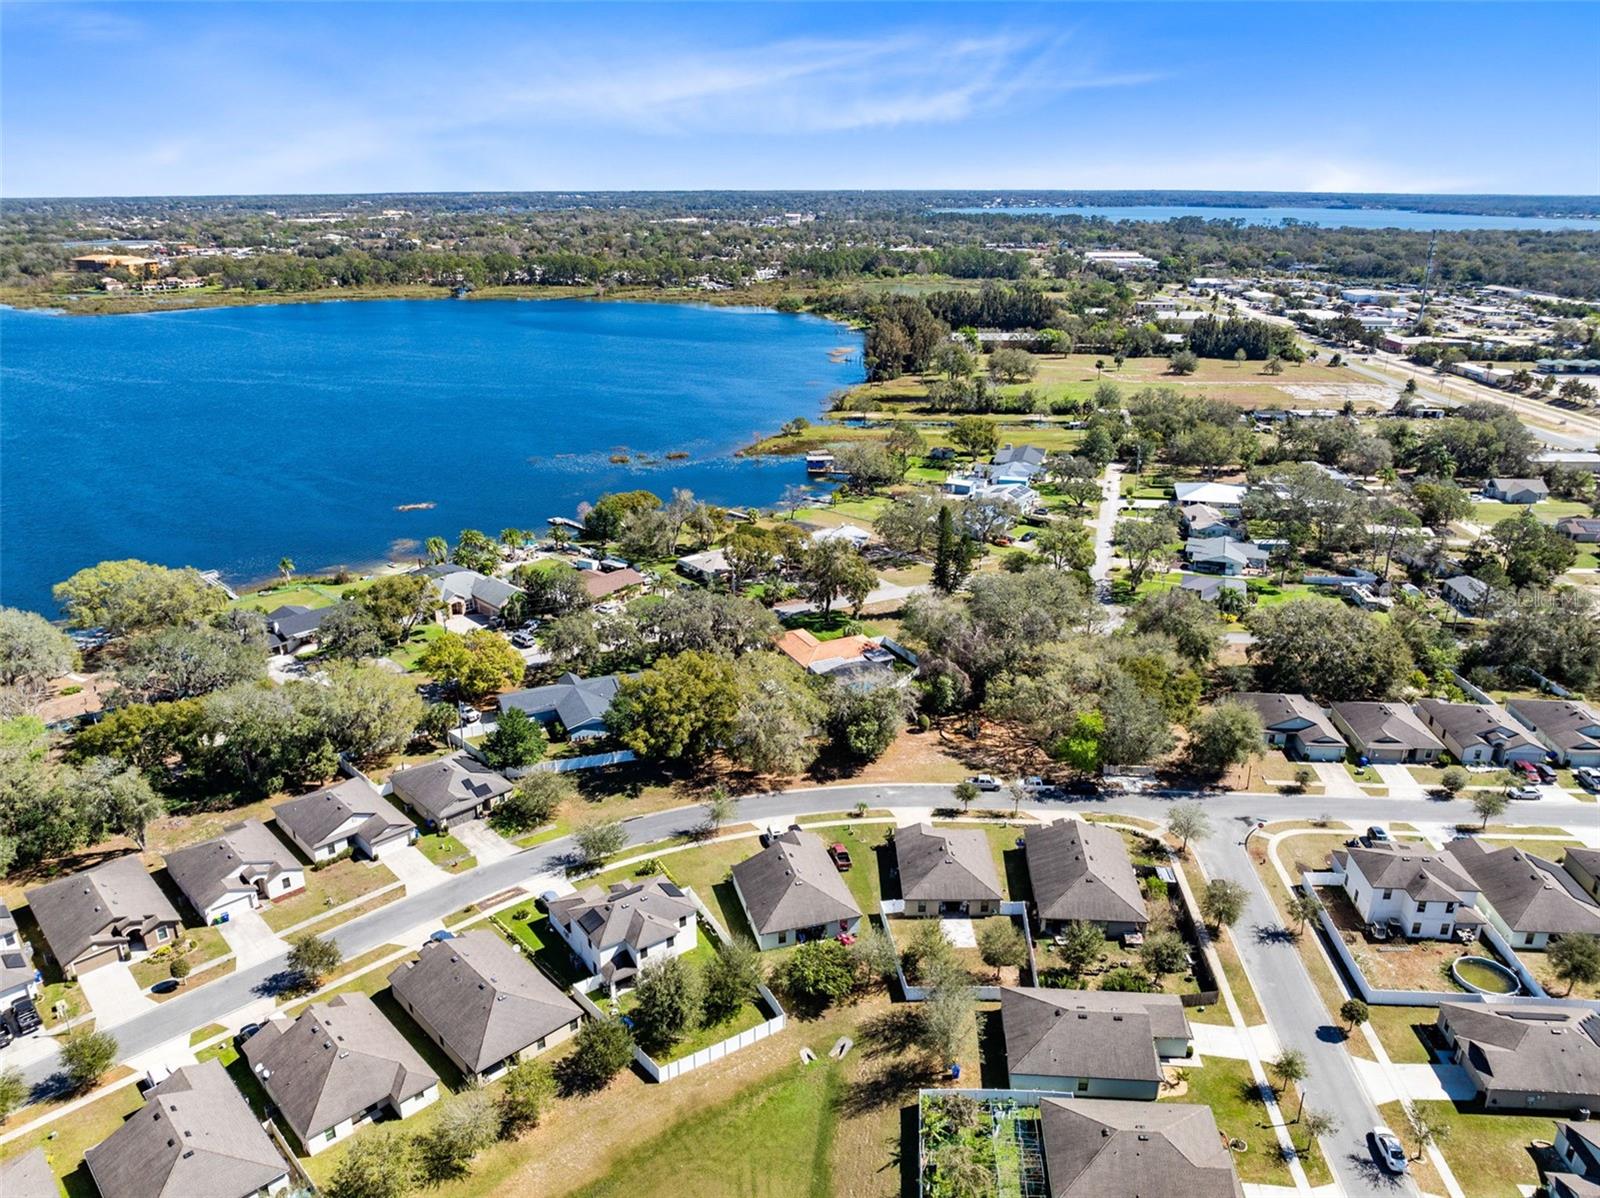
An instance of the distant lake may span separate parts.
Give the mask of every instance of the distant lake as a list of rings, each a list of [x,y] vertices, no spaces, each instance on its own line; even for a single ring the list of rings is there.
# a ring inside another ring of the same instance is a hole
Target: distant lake
[[[735,459],[732,452],[798,414],[816,416],[830,392],[864,378],[860,335],[824,319],[763,310],[646,303],[436,300],[327,302],[88,317],[0,309],[0,602],[55,614],[49,588],[86,564],[126,557],[219,570],[234,582],[264,578],[286,554],[304,571],[411,555],[425,538],[476,526],[493,536],[506,526],[538,530],[606,490],[686,488],[721,505],[772,505],[788,485],[806,482],[802,459]],[[644,453],[660,465],[613,464],[616,452]],[[396,511],[397,505],[434,503],[432,510]]]
[[[995,207],[938,208],[940,212],[983,215],[1099,217],[1113,222],[1128,221],[1164,222],[1191,216],[1209,220],[1241,220],[1250,225],[1279,225],[1288,220],[1331,228],[1461,231],[1487,229],[1559,231],[1563,230],[1600,229],[1600,219],[1525,217],[1507,215],[1432,213],[1390,208],[1260,207],[1163,206]]]

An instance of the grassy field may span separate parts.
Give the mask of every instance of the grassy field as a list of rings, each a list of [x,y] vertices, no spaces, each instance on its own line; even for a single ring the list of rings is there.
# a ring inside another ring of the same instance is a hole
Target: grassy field
[[[341,584],[316,580],[292,581],[286,585],[282,584],[243,594],[233,605],[240,608],[268,612],[282,606],[295,605],[316,609],[333,606],[349,595],[371,585],[374,579],[368,578]]]
[[[323,869],[306,871],[306,890],[300,894],[274,904],[263,913],[265,921],[274,931],[281,931],[319,915],[328,910],[398,881],[394,874],[383,864],[345,859]]]
[[[1534,1140],[1554,1141],[1558,1124],[1552,1118],[1487,1112],[1469,1106],[1443,1101],[1428,1101],[1415,1104],[1433,1125],[1450,1129],[1438,1148],[1470,1198],[1519,1194],[1519,1187],[1532,1187],[1538,1183],[1537,1168],[1529,1147]],[[1410,1140],[1402,1124],[1393,1128],[1405,1140]]]
[[[1425,1037],[1437,1021],[1438,1007],[1404,1007],[1374,1006],[1369,1009],[1370,1015],[1369,1022],[1390,1059],[1397,1063],[1426,1064],[1432,1060]],[[1361,1035],[1359,1031],[1352,1038],[1352,1042]]]
[[[1211,1108],[1219,1129],[1228,1137],[1243,1140],[1248,1148],[1233,1157],[1240,1179],[1247,1183],[1293,1185],[1291,1175],[1274,1133],[1266,1121],[1266,1108],[1245,1061],[1213,1057],[1202,1067],[1189,1070],[1187,1091],[1162,1101],[1202,1104]],[[1313,1186],[1331,1182],[1331,1173],[1315,1142],[1301,1160]],[[1304,1134],[1291,1127],[1289,1132],[1297,1147],[1304,1141]]]
[[[409,673],[417,670],[417,661],[430,643],[444,633],[444,627],[438,624],[428,623],[413,630],[406,641],[389,653],[388,658]]]
[[[430,862],[451,873],[457,873],[476,867],[477,860],[456,837],[447,833],[425,833],[419,836],[416,846]]]
[[[1491,500],[1478,501],[1473,506],[1471,521],[1487,528],[1502,520],[1518,518],[1522,513],[1531,511],[1539,521],[1550,524],[1569,516],[1588,516],[1590,512],[1589,504],[1580,501],[1548,499],[1532,505],[1507,504]]]

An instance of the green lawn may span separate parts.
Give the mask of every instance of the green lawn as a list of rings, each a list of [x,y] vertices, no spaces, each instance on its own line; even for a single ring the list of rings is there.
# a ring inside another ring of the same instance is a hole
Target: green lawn
[[[1438,1007],[1410,1007],[1374,1006],[1370,1010],[1370,1024],[1391,1060],[1397,1063],[1427,1064],[1432,1060],[1425,1037],[1437,1021]],[[1358,1029],[1354,1036],[1361,1035]]]
[[[457,873],[476,867],[476,858],[453,836],[446,832],[441,834],[425,833],[419,836],[416,846],[431,862],[451,873]]]
[[[1017,842],[1033,824],[1001,822],[987,822],[980,825],[936,822],[934,826],[943,829],[981,831],[988,840],[1005,897],[1012,900],[1025,901],[1031,897],[1024,855]]]
[[[443,634],[445,630],[443,626],[435,623],[427,623],[413,630],[407,640],[390,652],[388,657],[408,673],[417,670],[417,661],[429,644]]]
[[[346,859],[319,870],[306,869],[306,891],[287,899],[273,904],[263,913],[265,922],[275,931],[281,931],[317,916],[328,910],[398,881],[392,871],[380,863]]]
[[[1488,528],[1501,520],[1518,518],[1523,512],[1531,511],[1541,522],[1552,523],[1569,516],[1588,516],[1590,512],[1589,505],[1580,501],[1550,499],[1531,505],[1504,504],[1497,501],[1484,500],[1473,504],[1472,522]]]
[[[571,1198],[628,1198],[670,1190],[675,1198],[828,1198],[832,1194],[830,1160],[841,1089],[840,1066],[826,1058],[808,1066],[795,1065],[726,1102],[690,1113],[672,1128],[618,1160],[604,1178],[572,1193]]]
[[[186,946],[183,953],[191,967],[191,977],[198,976],[205,963],[227,953],[229,949],[219,929],[214,926],[182,930],[178,944]],[[130,974],[142,990],[171,978],[170,967],[176,955],[176,945],[150,953],[145,959],[130,965]]]
[[[242,595],[233,605],[240,608],[269,612],[285,605],[297,605],[315,609],[332,606],[351,593],[371,585],[375,579],[360,579],[346,584],[337,584],[309,580],[271,587]]]
[[[755,1003],[746,1001],[731,1017],[716,1024],[695,1029],[667,1049],[646,1049],[658,1064],[665,1064],[682,1059],[723,1040],[760,1025],[772,1016]],[[617,1008],[623,1014],[629,1013],[636,1004],[636,990],[629,989],[622,993]],[[700,948],[716,952],[702,937]],[[696,954],[685,954],[686,960]]]
[[[1219,1128],[1227,1137],[1244,1140],[1248,1150],[1233,1155],[1240,1179],[1249,1183],[1292,1185],[1291,1174],[1272,1128],[1266,1122],[1266,1110],[1245,1061],[1213,1057],[1202,1067],[1189,1070],[1187,1092],[1161,1100],[1210,1106]],[[1301,1158],[1312,1186],[1325,1184],[1333,1178],[1315,1142]],[[1289,1133],[1297,1147],[1305,1142],[1305,1134],[1292,1126]]]
[[[143,1100],[136,1086],[127,1085],[92,1102],[68,1115],[54,1119],[26,1135],[0,1145],[0,1161],[38,1147],[42,1148],[53,1172],[62,1183],[69,1198],[98,1198],[98,1192],[83,1162],[84,1153],[115,1132],[128,1116],[142,1107]]]
[[[1499,1113],[1483,1113],[1480,1109],[1444,1101],[1428,1101],[1415,1104],[1433,1125],[1448,1127],[1448,1134],[1438,1147],[1457,1179],[1462,1181],[1469,1195],[1511,1195],[1519,1193],[1518,1186],[1535,1186],[1538,1182],[1537,1167],[1528,1147],[1535,1140],[1554,1141],[1557,1125],[1553,1118]],[[1404,1127],[1393,1128],[1412,1147]]]
[[[586,977],[584,970],[551,924],[547,915],[540,914],[531,900],[494,917],[493,922],[503,933],[528,950],[548,974],[565,987]]]

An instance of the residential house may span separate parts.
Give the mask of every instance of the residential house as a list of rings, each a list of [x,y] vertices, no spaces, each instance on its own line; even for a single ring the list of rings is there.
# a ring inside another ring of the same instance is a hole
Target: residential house
[[[1043,468],[1047,452],[1041,447],[1029,445],[1004,445],[992,456],[993,475],[997,481],[1026,483]]]
[[[302,605],[283,605],[266,614],[268,649],[272,655],[293,655],[316,641],[323,619],[344,605],[313,608]]]
[[[1181,482],[1174,485],[1174,503],[1181,508],[1196,504],[1202,504],[1228,515],[1237,515],[1243,503],[1248,488],[1242,485],[1213,482]]]
[[[60,1198],[62,1191],[42,1148],[34,1147],[0,1162],[0,1193],[7,1198]]]
[[[1489,585],[1481,580],[1466,574],[1445,579],[1440,588],[1441,597],[1463,616],[1475,617],[1485,615],[1491,592]]]
[[[137,853],[132,853],[28,891],[25,896],[50,950],[66,978],[173,942],[182,925],[177,912],[147,871]]]
[[[568,671],[555,683],[502,695],[498,700],[501,713],[518,708],[550,729],[563,733],[570,741],[593,739],[607,735],[606,717],[619,686],[620,675],[608,675],[588,680]]]
[[[1535,700],[1527,699],[1512,699],[1507,704],[1510,713],[1533,732],[1537,740],[1550,750],[1560,765],[1576,767],[1600,766],[1600,717],[1584,703],[1568,699]]]
[[[1542,762],[1546,755],[1544,747],[1528,737],[1503,709],[1488,703],[1454,703],[1433,699],[1422,699],[1416,705],[1416,713],[1458,761],[1464,764],[1506,764],[1517,761]]]
[[[453,616],[476,615],[489,619],[497,618],[505,604],[514,596],[521,593],[520,588],[506,581],[448,563],[424,567],[420,572],[427,578],[439,603],[435,618],[441,623]]]
[[[791,830],[775,835],[761,852],[735,865],[731,874],[735,891],[761,951],[800,942],[856,934],[863,915],[822,840],[815,833]]]
[[[551,924],[588,970],[613,987],[634,976],[649,958],[681,955],[694,949],[698,943],[697,910],[684,891],[664,876],[652,876],[641,880],[612,884],[604,891],[597,884],[547,903]]]
[[[1600,1134],[1591,1123],[1562,1122],[1558,1126],[1552,1152],[1558,1164],[1555,1170],[1544,1173],[1544,1180],[1551,1198],[1600,1198]]]
[[[1183,552],[1193,570],[1232,576],[1263,572],[1266,568],[1271,556],[1267,550],[1249,541],[1241,541],[1228,536],[1192,539],[1186,542]]]
[[[1555,526],[1556,532],[1578,543],[1600,543],[1600,518],[1569,516],[1557,521]]]
[[[1348,744],[1321,707],[1300,694],[1246,692],[1235,694],[1232,698],[1255,709],[1261,719],[1267,744],[1284,749],[1289,757],[1312,762],[1343,761]]]
[[[926,823],[897,830],[894,837],[894,852],[905,915],[985,916],[998,913],[1003,894],[986,833],[978,828],[938,828]]]
[[[33,962],[31,944],[21,935],[16,921],[7,904],[0,902],[0,1009],[8,1009],[15,1000],[35,997],[40,984],[40,974]]]
[[[369,1121],[385,1118],[404,1119],[438,1099],[439,1079],[401,1033],[385,1018],[369,996],[354,991],[312,1004],[293,1022],[280,1014],[264,1024],[244,1042],[243,1053],[249,1067],[277,1109],[280,1120],[293,1131],[308,1156],[346,1138]]]
[[[1367,924],[1396,925],[1407,939],[1453,939],[1458,926],[1472,931],[1482,926],[1483,918],[1473,907],[1478,897],[1475,883],[1461,870],[1453,858],[1420,845],[1396,843],[1386,847],[1356,847],[1336,851],[1331,855],[1332,871],[1341,874],[1341,889]]]
[[[1208,1106],[1184,1103],[1138,1104],[1098,1098],[1045,1099],[1041,1103],[1041,1134],[1047,1184],[1043,1192],[1052,1198],[1243,1198],[1244,1191],[1235,1172],[1232,1156]]]
[[[1225,515],[1215,507],[1200,502],[1180,508],[1180,527],[1187,539],[1203,539],[1215,537],[1238,537],[1238,521]]]
[[[1534,504],[1548,498],[1549,490],[1543,480],[1535,478],[1493,478],[1485,485],[1484,494],[1486,498],[1509,504],[1526,505]]]
[[[633,587],[645,584],[648,580],[645,575],[630,567],[620,567],[613,569],[579,571],[580,580],[589,598],[593,601],[598,601]]]
[[[273,812],[277,827],[312,861],[326,861],[348,851],[379,861],[385,853],[415,842],[418,828],[375,790],[365,778],[356,777],[278,805]]]
[[[708,586],[727,581],[733,575],[724,551],[718,548],[683,556],[677,559],[676,566],[679,572],[693,580]]]
[[[259,820],[253,818],[228,826],[219,837],[167,853],[165,861],[168,872],[205,925],[225,921],[233,913],[254,908],[305,889],[305,871],[288,848]]]
[[[218,1060],[214,1058],[178,1068],[145,1092],[145,1103],[108,1137],[84,1153],[84,1161],[102,1198],[255,1198],[287,1192],[290,1185],[289,1165]]]
[[[877,662],[887,667],[893,661],[893,654],[882,647],[879,639],[858,635],[852,635],[821,641],[806,629],[790,629],[780,636],[775,643],[775,648],[808,672],[814,674],[826,674],[845,664],[863,660]]]
[[[1600,1108],[1600,1015],[1584,1004],[1514,1004],[1498,1005],[1443,1003],[1435,1025],[1449,1047],[1454,1063],[1462,1067],[1477,1089],[1479,1098],[1486,1109],[1555,1112]]]
[[[497,1076],[525,1057],[537,1055],[575,1035],[583,1011],[520,952],[491,930],[476,930],[424,944],[417,960],[403,963],[388,975],[391,991],[399,1004],[470,1080],[485,1081]]]
[[[1600,903],[1600,849],[1570,847],[1565,849],[1562,865],[1568,874],[1586,894]]]
[[[1241,578],[1212,575],[1185,574],[1180,578],[1179,589],[1192,592],[1206,602],[1215,603],[1223,591],[1230,591],[1247,596],[1247,585]]]
[[[814,545],[832,542],[842,542],[860,550],[872,540],[872,533],[853,524],[846,523],[837,526],[819,529],[810,535],[809,543]]]
[[[1187,1057],[1191,1046],[1191,1032],[1178,995],[1007,987],[1001,989],[1001,1013],[1010,1088],[1066,1092],[1084,1097],[1155,1100],[1163,1081],[1162,1060]]]
[[[1062,820],[1027,831],[1023,845],[1032,891],[1035,925],[1046,933],[1072,922],[1093,922],[1114,938],[1143,931],[1149,921],[1146,903],[1121,834],[1114,829],[1075,820]]]
[[[1025,513],[1034,511],[1040,504],[1039,494],[1025,482],[1003,481],[990,476],[982,467],[969,472],[959,472],[948,475],[941,487],[943,493],[953,498],[968,499],[972,498],[1009,503]]]
[[[465,754],[458,754],[421,765],[396,771],[390,778],[393,794],[431,828],[443,831],[452,823],[481,817],[489,813],[498,799],[511,791],[513,785],[497,771]]]
[[[1384,702],[1343,702],[1332,705],[1331,717],[1334,724],[1346,737],[1357,754],[1374,763],[1424,763],[1434,761],[1444,750],[1444,745],[1422,722],[1412,710],[1403,704]]]
[[[1549,860],[1529,854],[1515,846],[1491,848],[1471,837],[1450,842],[1445,852],[1478,892],[1477,909],[1492,922],[1513,948],[1544,949],[1552,938],[1570,934],[1600,934],[1600,908],[1566,872]]]

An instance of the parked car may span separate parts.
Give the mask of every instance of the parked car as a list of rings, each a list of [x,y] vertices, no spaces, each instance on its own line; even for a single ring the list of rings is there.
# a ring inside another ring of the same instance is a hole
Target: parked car
[[[243,1044],[260,1029],[260,1024],[256,1023],[247,1023],[241,1027],[234,1037],[234,1042],[236,1047],[242,1048]]]
[[[1592,767],[1582,767],[1575,771],[1575,779],[1582,788],[1591,792],[1600,792],[1600,769]]]
[[[511,643],[516,647],[525,649],[534,647],[537,642],[533,632],[526,630],[522,630],[513,634],[510,638]]]
[[[1538,781],[1540,776],[1538,771],[1533,764],[1525,761],[1519,761],[1515,763],[1515,772],[1520,774],[1530,781]]]
[[[1556,782],[1557,778],[1556,771],[1548,764],[1542,762],[1534,764],[1534,769],[1541,782],[1548,785]]]
[[[1002,787],[1002,783],[992,775],[986,774],[979,774],[972,777],[968,780],[981,791],[999,791]]]
[[[1407,1158],[1403,1146],[1393,1132],[1386,1127],[1378,1126],[1370,1133],[1374,1148],[1375,1155],[1379,1163],[1386,1171],[1397,1175],[1404,1174],[1407,1170]]]
[[[444,929],[439,929],[430,934],[429,940],[433,942],[442,942],[454,939],[456,935],[452,932]]]
[[[31,999],[24,997],[13,1001],[11,1011],[12,1018],[20,1034],[26,1035],[38,1030],[42,1025],[42,1020],[34,1003]]]
[[[0,1049],[2,1049],[11,1043],[13,1037],[8,1020],[0,1016]]]
[[[852,866],[852,859],[846,847],[841,843],[835,843],[829,846],[828,853],[830,858],[838,871],[843,872],[848,871]]]
[[[1366,836],[1369,841],[1376,844],[1385,844],[1389,843],[1390,839],[1389,833],[1384,828],[1376,826],[1370,826],[1366,831]]]
[[[1513,800],[1538,800],[1542,797],[1542,793],[1537,786],[1527,785],[1510,788],[1505,792],[1506,798]]]

